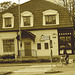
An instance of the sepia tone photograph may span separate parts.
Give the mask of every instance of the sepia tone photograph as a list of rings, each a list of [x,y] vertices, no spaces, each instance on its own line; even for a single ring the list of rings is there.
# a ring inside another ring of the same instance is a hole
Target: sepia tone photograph
[[[1,0],[0,3],[0,75],[75,75],[75,25],[75,0]]]

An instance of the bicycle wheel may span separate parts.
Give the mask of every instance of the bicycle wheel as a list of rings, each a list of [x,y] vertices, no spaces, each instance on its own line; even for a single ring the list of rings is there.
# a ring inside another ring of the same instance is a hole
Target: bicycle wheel
[[[70,59],[68,63],[69,68],[70,67],[74,67],[73,59]]]
[[[56,66],[60,68],[61,66],[62,68],[63,64],[61,60],[59,60],[56,62]]]
[[[68,63],[69,68],[70,67],[74,67],[73,61],[72,63]]]

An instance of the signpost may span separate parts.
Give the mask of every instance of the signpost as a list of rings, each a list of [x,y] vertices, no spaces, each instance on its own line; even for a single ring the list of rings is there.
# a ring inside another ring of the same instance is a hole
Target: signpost
[[[50,55],[51,65],[51,69],[48,71],[44,73],[58,73],[60,71],[57,71],[53,70],[52,61],[52,54],[53,54],[52,50],[53,46],[52,41],[49,35],[50,45]]]

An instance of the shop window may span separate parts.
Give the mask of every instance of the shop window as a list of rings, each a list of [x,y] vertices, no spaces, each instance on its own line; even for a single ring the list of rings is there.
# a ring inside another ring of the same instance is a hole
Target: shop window
[[[44,45],[45,49],[49,49],[48,43],[44,43]]]
[[[72,49],[71,40],[71,36],[59,36],[59,44],[60,54],[64,53],[63,52],[63,48],[65,50],[70,54],[72,54]]]
[[[37,49],[41,49],[41,43],[37,43]]]
[[[14,39],[4,39],[3,42],[3,51],[6,52],[14,52]]]
[[[3,28],[13,28],[14,26],[14,18],[13,14],[9,13],[6,13],[2,15],[3,19]]]

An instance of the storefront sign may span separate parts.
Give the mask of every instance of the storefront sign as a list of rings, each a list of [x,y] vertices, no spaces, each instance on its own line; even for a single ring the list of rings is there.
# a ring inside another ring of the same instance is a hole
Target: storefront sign
[[[50,40],[50,36],[48,35],[41,35],[41,40]]]

